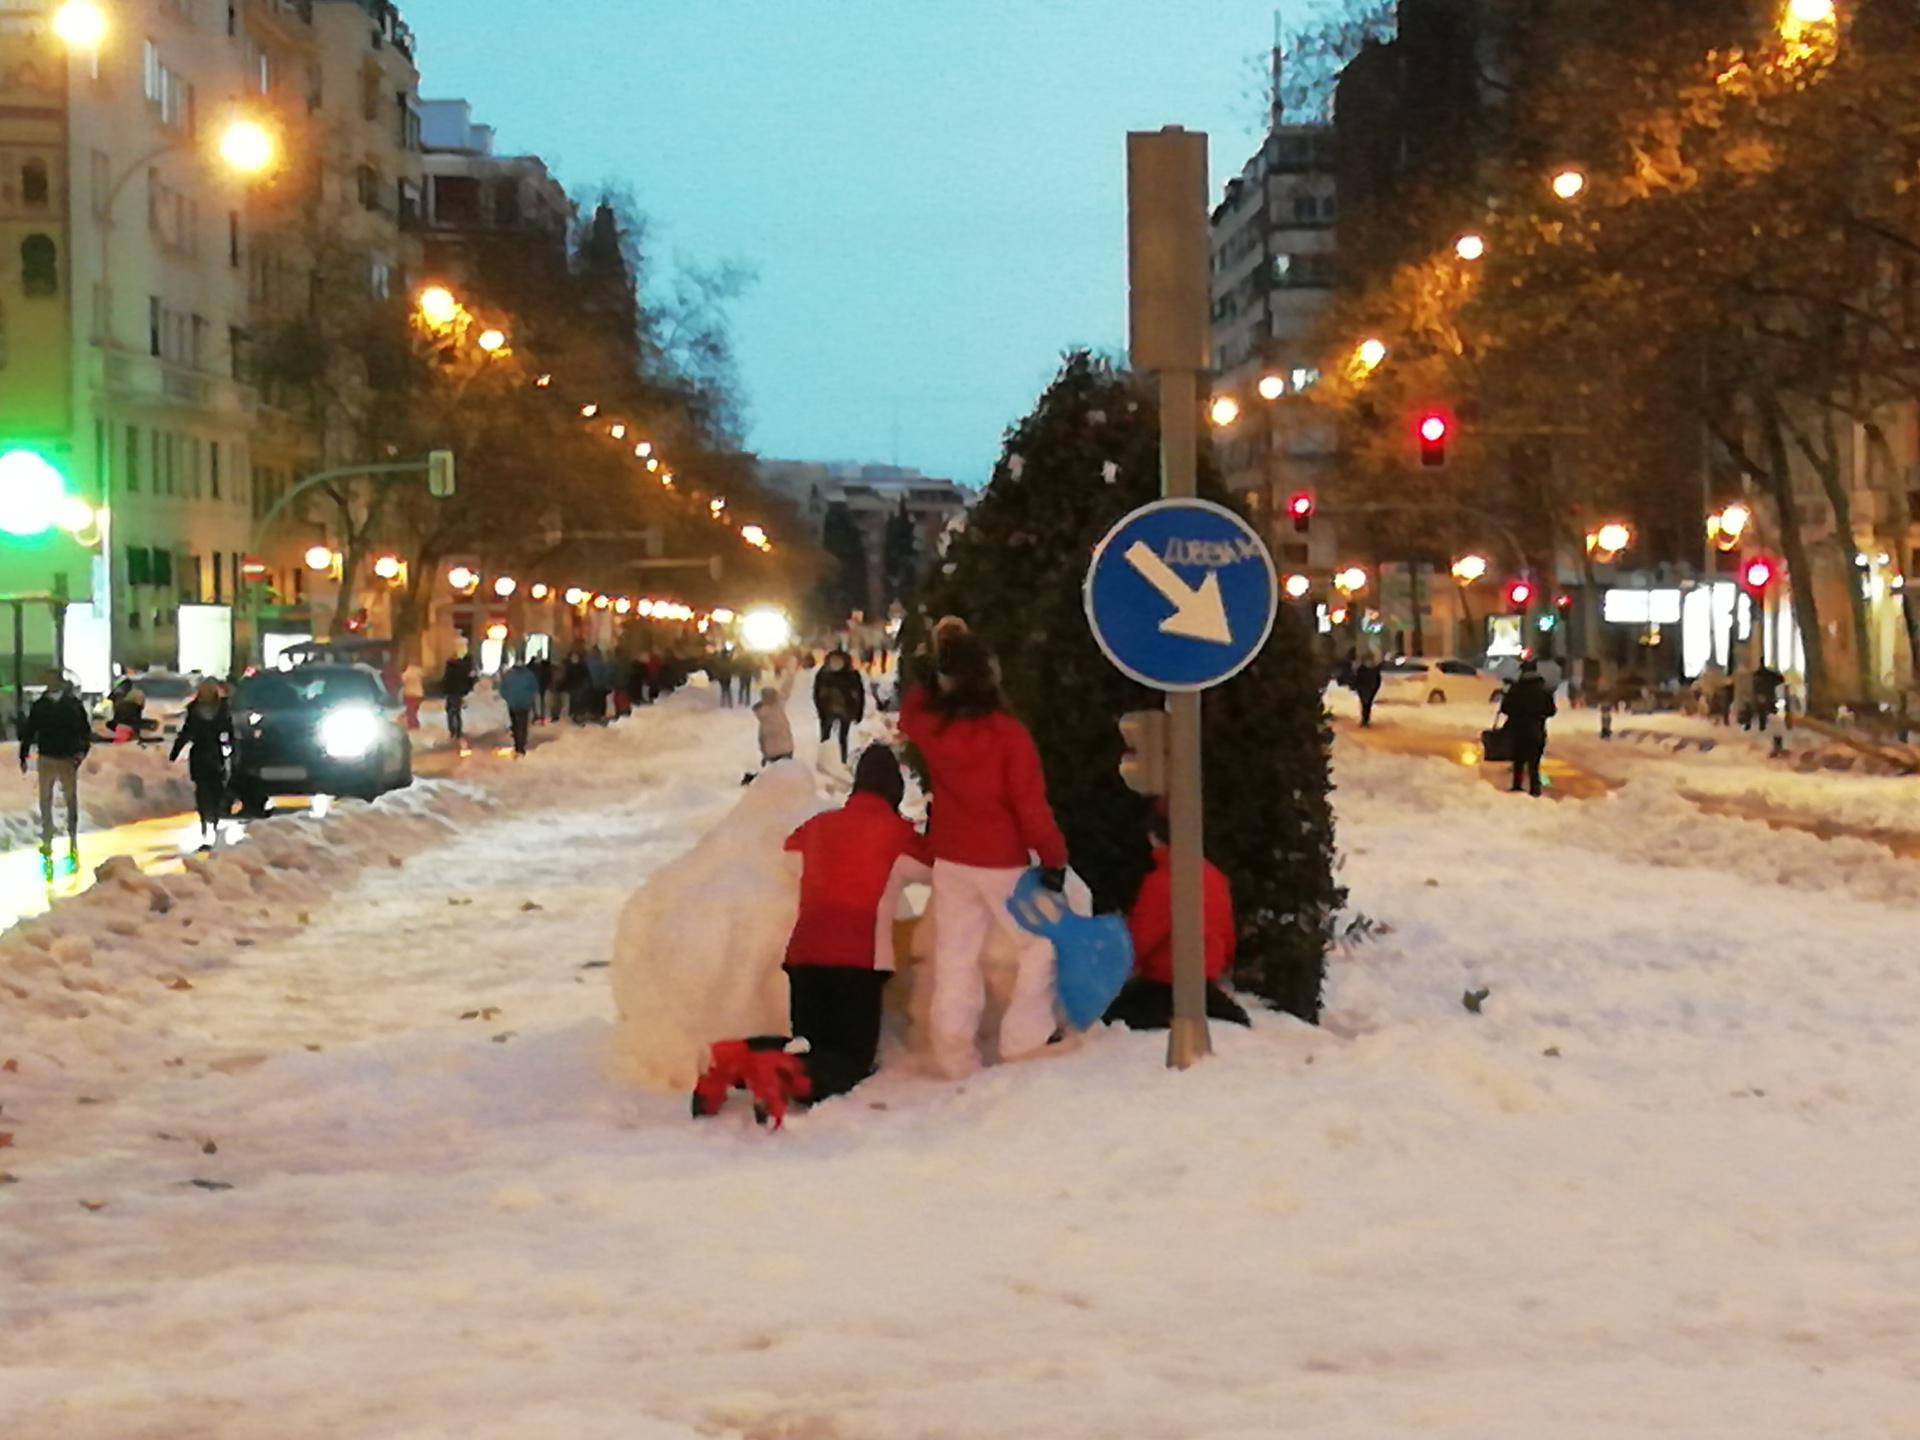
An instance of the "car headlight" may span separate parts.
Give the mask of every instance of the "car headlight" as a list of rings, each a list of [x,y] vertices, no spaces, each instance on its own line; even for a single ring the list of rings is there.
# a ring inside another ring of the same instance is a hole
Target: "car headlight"
[[[353,760],[365,757],[378,742],[381,730],[379,719],[371,709],[356,706],[334,709],[323,718],[318,729],[318,739],[323,752],[330,758],[337,760]]]

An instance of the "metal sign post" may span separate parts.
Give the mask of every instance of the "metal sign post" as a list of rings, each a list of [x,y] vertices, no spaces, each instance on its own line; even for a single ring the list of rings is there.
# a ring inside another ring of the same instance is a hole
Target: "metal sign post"
[[[1130,133],[1127,139],[1130,319],[1130,361],[1135,369],[1156,372],[1159,386],[1163,495],[1172,502],[1197,494],[1198,376],[1209,364],[1207,135],[1171,127],[1160,132]],[[1185,1068],[1212,1051],[1205,1012],[1202,765],[1199,688],[1170,688],[1168,772],[1175,1005],[1167,1056],[1169,1067]],[[1157,633],[1187,646],[1218,646],[1219,591],[1211,577],[1192,589],[1174,564],[1145,539],[1122,546],[1103,546],[1088,576],[1088,609],[1097,635],[1102,634],[1101,595],[1127,596],[1126,571],[1162,601]],[[1106,567],[1120,577],[1118,590],[1101,585],[1102,556],[1111,551]]]

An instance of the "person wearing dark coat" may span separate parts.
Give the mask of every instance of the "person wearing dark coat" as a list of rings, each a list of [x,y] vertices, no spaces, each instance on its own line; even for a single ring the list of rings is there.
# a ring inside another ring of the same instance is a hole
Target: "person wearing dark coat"
[[[568,698],[569,717],[574,725],[586,724],[590,712],[592,687],[591,675],[585,652],[576,648],[569,655],[563,671],[561,684]]]
[[[442,689],[445,699],[447,724],[450,737],[457,743],[464,742],[463,708],[467,697],[475,687],[474,661],[464,649],[450,656],[445,665],[442,677]]]
[[[555,667],[550,655],[543,655],[527,663],[527,668],[532,671],[538,685],[538,693],[535,699],[532,716],[534,722],[545,724],[549,718],[548,696],[554,689]]]
[[[202,684],[184,714],[168,759],[177,760],[184,749],[188,752],[189,773],[194,786],[196,806],[203,833],[203,849],[217,837],[218,821],[228,813],[228,757],[234,747],[234,729],[230,706],[218,686],[210,682]]]
[[[79,769],[93,743],[92,724],[84,704],[60,671],[49,671],[45,688],[19,724],[19,755],[21,771],[26,774],[33,751],[38,750],[38,788],[42,825],[42,854],[51,865],[53,837],[53,798],[56,787],[63,792],[68,828],[70,857],[77,861],[77,837],[79,818],[77,801]]]
[[[1382,684],[1382,671],[1378,660],[1368,659],[1354,666],[1350,683],[1359,700],[1362,728],[1370,727],[1373,708]]]
[[[824,745],[837,728],[840,757],[844,767],[848,762],[851,727],[864,718],[867,697],[864,679],[852,664],[850,655],[842,648],[831,653],[816,676],[813,693],[816,710],[820,723],[820,740]]]
[[[1542,796],[1541,767],[1547,742],[1548,721],[1558,713],[1555,699],[1533,660],[1523,662],[1518,677],[1503,696],[1500,713],[1506,720],[1506,727],[1514,736],[1512,792],[1520,793],[1525,778],[1532,797]]]
[[[1763,734],[1767,732],[1771,717],[1777,712],[1780,691],[1785,682],[1784,674],[1763,662],[1755,670],[1753,676],[1753,708],[1759,731]]]

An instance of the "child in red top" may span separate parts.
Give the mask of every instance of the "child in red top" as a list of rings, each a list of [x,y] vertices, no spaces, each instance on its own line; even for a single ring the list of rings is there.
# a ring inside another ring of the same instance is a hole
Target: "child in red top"
[[[905,786],[897,759],[884,745],[874,745],[859,756],[852,795],[843,808],[810,819],[787,839],[785,848],[802,856],[801,905],[785,958],[793,1035],[809,1042],[804,1060],[815,1101],[846,1092],[873,1073],[878,1048],[884,986],[893,970],[892,927],[903,885],[930,877],[932,846],[898,812]]]
[[[1124,1023],[1133,1029],[1164,1029],[1170,1025],[1172,1010],[1173,961],[1172,930],[1172,874],[1166,817],[1156,814],[1150,825],[1154,865],[1142,884],[1128,918],[1135,953],[1134,974],[1104,1017],[1110,1023]],[[1245,1012],[1217,983],[1229,973],[1235,955],[1237,935],[1230,883],[1219,869],[1203,859],[1204,935],[1208,1017],[1245,1025],[1251,1024]]]

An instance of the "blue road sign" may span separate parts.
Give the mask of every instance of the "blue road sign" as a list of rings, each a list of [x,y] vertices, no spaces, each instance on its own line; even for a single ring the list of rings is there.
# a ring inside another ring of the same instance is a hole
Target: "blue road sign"
[[[1237,513],[1198,499],[1165,499],[1137,509],[1116,524],[1096,549],[1084,583],[1085,605],[1093,635],[1108,658],[1128,677],[1162,691],[1198,691],[1223,683],[1253,661],[1268,639],[1277,613],[1278,587],[1272,557],[1256,532]]]

